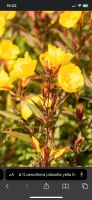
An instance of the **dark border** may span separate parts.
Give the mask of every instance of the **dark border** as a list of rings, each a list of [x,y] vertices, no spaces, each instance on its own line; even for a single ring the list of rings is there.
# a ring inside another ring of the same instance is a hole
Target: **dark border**
[[[58,10],[56,11],[63,10],[61,11],[66,10],[71,10],[69,11],[76,10],[90,10],[88,11],[92,10],[92,0],[79,0],[81,1],[77,0],[0,0],[0,10],[17,10],[15,11],[19,10],[24,11],[28,10],[32,11],[31,10],[35,11],[42,10]],[[84,6],[78,7],[78,4],[87,4],[90,6],[86,7],[82,7]],[[75,7],[73,7],[71,6],[75,5]]]

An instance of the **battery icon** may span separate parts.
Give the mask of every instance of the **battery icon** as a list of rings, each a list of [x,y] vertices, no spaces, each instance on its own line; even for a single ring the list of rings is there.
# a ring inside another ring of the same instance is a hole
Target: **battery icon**
[[[85,8],[89,7],[89,5],[87,4],[83,4],[84,9]]]

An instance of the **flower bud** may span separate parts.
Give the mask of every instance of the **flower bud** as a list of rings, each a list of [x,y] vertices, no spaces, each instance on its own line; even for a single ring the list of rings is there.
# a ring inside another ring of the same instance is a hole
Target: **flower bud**
[[[79,154],[81,150],[82,145],[85,140],[86,139],[82,136],[77,136],[79,137],[75,140],[74,145],[75,150],[77,154]]]
[[[77,104],[76,107],[76,115],[78,120],[82,120],[84,112],[84,108],[82,104]]]
[[[58,94],[54,93],[52,99],[52,105],[53,107],[56,103],[57,99],[57,95]]]
[[[48,60],[47,62],[46,60],[45,69],[48,73],[49,67]]]
[[[45,145],[44,150],[44,159],[48,158],[49,154],[50,154],[50,150],[48,146],[49,145]]]
[[[36,152],[40,153],[40,145],[38,140],[33,136],[32,137],[32,145],[36,151]]]
[[[61,66],[62,65],[60,65],[56,67],[53,73],[55,75],[58,73]]]
[[[42,88],[41,92],[43,97],[45,98],[48,91],[48,89],[44,87],[45,88]]]

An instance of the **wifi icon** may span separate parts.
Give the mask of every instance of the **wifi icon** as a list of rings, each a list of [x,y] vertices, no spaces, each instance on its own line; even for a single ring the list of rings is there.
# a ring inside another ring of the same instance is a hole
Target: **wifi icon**
[[[78,7],[81,7],[82,5],[83,4],[78,4]]]

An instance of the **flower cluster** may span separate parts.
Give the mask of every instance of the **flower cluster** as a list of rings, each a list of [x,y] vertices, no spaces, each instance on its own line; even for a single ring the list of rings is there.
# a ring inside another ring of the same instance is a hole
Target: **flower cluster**
[[[3,66],[4,63],[5,65],[7,70],[11,68],[12,64],[16,61],[15,60],[17,57],[20,51],[19,52],[19,47],[16,45],[12,43],[13,42],[7,39],[5,39],[1,41],[0,44],[0,62],[2,66],[0,69],[0,90],[5,90],[11,88],[12,84],[9,74],[6,72]]]
[[[48,44],[48,51],[40,55],[40,60],[41,64],[45,67],[47,64],[49,69],[54,70],[58,68],[58,83],[59,85],[64,91],[72,93],[72,92],[76,92],[79,88],[83,86],[84,82],[83,77],[81,73],[81,71],[78,66],[77,66],[71,62],[73,56],[71,53],[63,51],[63,50],[54,46],[50,44],[49,46]],[[0,58],[5,61],[9,66],[13,60],[12,69],[9,74],[9,75],[11,82],[13,82],[17,79],[21,79],[23,83],[28,77],[30,77],[34,75],[34,74],[37,62],[36,60],[32,60],[32,58],[30,57],[28,52],[25,52],[24,58],[20,58],[16,59],[18,54],[19,54],[19,50],[18,46],[14,45],[10,40],[2,40],[0,44]],[[3,72],[1,69],[0,75],[0,77],[2,73],[5,73],[5,78],[7,74],[7,78],[8,76],[8,75],[3,68]],[[5,81],[5,87],[7,82],[2,79],[1,80],[3,83],[3,85]]]
[[[66,52],[61,49],[49,44],[48,47],[48,51],[45,52],[40,55],[40,61],[44,68],[48,67],[48,70],[51,70],[53,75],[54,73],[57,75],[58,85],[60,87],[66,92],[72,93],[77,91],[78,90],[83,86],[84,82],[83,76],[81,73],[81,71],[78,66],[77,66],[71,62],[73,56],[70,52]],[[35,74],[35,70],[37,62],[36,60],[32,60],[28,52],[25,52],[24,58],[17,58],[17,57],[19,53],[19,48],[9,40],[5,39],[1,41],[0,46],[0,58],[6,62],[9,68],[10,68],[12,62],[12,68],[11,70],[8,74],[3,67],[1,67],[0,72],[0,90],[12,90],[14,81],[19,80],[23,81],[22,82],[22,88],[27,78],[31,77]],[[26,120],[32,115],[32,111],[29,108],[27,104],[28,102],[32,104],[33,104],[33,101],[37,103],[41,102],[41,98],[40,101],[38,96],[29,96],[27,97],[21,101],[21,113],[22,117]],[[50,99],[49,102],[51,101]]]
[[[73,93],[71,92],[76,92],[79,88],[83,86],[84,82],[83,75],[82,76],[81,71],[78,66],[77,66],[71,62],[73,55],[70,53],[66,52],[61,49],[51,45],[48,45],[48,51],[43,54],[40,55],[40,60],[42,64],[42,65],[46,66],[47,63],[48,65],[48,67],[52,69],[54,68],[61,67],[59,68],[58,79],[58,83],[61,88],[66,92]]]

